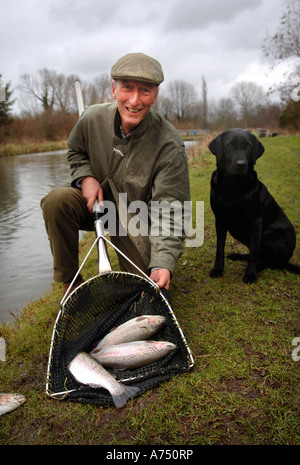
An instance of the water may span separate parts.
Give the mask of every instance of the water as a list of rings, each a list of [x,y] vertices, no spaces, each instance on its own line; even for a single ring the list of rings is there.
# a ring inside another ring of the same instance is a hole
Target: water
[[[54,152],[6,157],[0,157],[0,261],[1,265],[0,282],[0,322],[6,322],[14,320],[11,312],[17,317],[27,302],[37,299],[45,292],[50,289],[52,281],[52,257],[42,215],[40,204],[41,198],[53,188],[65,185],[70,183],[70,172],[66,157],[66,151]]]

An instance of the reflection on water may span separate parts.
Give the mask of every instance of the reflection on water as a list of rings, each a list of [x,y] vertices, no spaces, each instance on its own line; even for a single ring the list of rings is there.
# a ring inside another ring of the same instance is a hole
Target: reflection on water
[[[68,184],[70,180],[70,173],[66,157],[66,151],[55,152],[7,157],[0,157],[0,261],[1,265],[0,284],[0,322],[7,322],[13,319],[9,310],[18,316],[18,311],[29,301],[39,297],[50,288],[52,280],[52,259],[39,201],[52,188]]]

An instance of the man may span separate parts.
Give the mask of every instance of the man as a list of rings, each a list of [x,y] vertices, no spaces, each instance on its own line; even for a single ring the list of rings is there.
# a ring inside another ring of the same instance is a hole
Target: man
[[[78,270],[78,230],[93,230],[92,208],[96,198],[100,202],[109,200],[117,206],[116,211],[120,213],[120,194],[126,194],[128,205],[135,201],[146,202],[151,217],[151,201],[178,201],[182,204],[190,199],[187,159],[183,143],[176,129],[151,108],[157,98],[160,83],[165,79],[160,63],[151,57],[141,53],[130,53],[119,59],[111,69],[112,85],[112,94],[116,102],[93,105],[86,109],[71,132],[68,142],[69,151],[67,156],[71,170],[71,187],[55,188],[41,202],[46,227],[54,260],[54,280],[64,282],[64,293]],[[151,235],[150,227],[148,235],[122,235],[119,230],[111,237],[111,241],[135,264],[162,288],[169,289],[171,276],[177,261],[183,251],[184,234],[163,236]],[[138,274],[136,268],[131,266],[127,260],[118,256],[121,270]]]

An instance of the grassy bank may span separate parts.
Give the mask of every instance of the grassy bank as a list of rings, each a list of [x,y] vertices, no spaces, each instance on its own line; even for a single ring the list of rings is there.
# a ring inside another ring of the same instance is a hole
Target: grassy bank
[[[67,143],[66,139],[61,141],[56,141],[32,142],[16,143],[4,144],[0,144],[0,157],[12,156],[24,154],[37,153],[67,149]]]
[[[205,215],[205,234],[203,246],[196,248],[187,248],[178,265],[172,281],[172,295],[174,310],[195,358],[195,368],[191,373],[179,375],[129,402],[123,409],[96,407],[51,399],[45,395],[45,381],[50,339],[62,292],[60,285],[54,284],[52,290],[24,308],[20,319],[12,325],[0,325],[0,334],[7,340],[7,362],[0,362],[0,392],[18,392],[26,396],[27,402],[17,410],[0,418],[0,444],[45,444],[168,445],[246,444],[265,445],[292,445],[300,443],[299,422],[299,399],[300,363],[292,360],[292,339],[300,336],[299,311],[299,277],[284,271],[264,270],[255,284],[246,286],[242,281],[245,264],[226,260],[225,277],[215,280],[208,277],[214,261],[215,247],[214,219],[209,204],[209,180],[215,165],[215,157],[201,147],[191,153],[190,172],[192,199],[204,201]],[[300,136],[280,137],[263,139],[267,151],[257,163],[257,172],[289,216],[296,228],[299,238],[299,194]],[[97,261],[94,253],[85,269],[85,279],[97,274]],[[81,244],[81,258],[85,257],[93,236],[87,234]],[[228,239],[226,252],[243,249],[232,239]],[[292,262],[300,263],[299,239]],[[113,268],[118,269],[114,255]]]

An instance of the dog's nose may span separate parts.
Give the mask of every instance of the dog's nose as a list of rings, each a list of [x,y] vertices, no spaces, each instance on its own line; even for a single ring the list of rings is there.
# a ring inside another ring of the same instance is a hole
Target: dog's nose
[[[239,159],[236,161],[236,165],[239,167],[243,167],[246,166],[246,161],[243,159]]]

